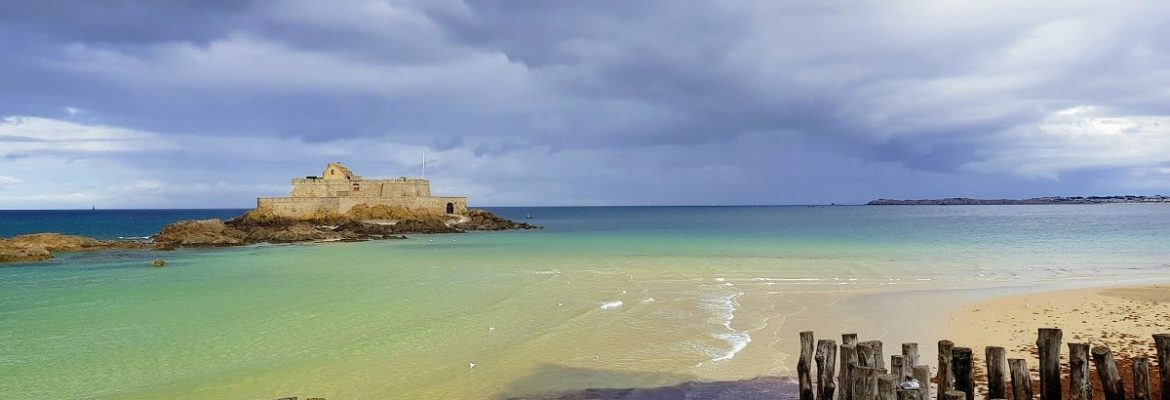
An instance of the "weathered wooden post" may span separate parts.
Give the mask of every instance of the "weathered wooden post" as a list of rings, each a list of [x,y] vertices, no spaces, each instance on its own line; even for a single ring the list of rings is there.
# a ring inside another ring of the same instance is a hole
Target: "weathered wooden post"
[[[954,347],[953,354],[952,370],[954,374],[955,384],[955,390],[961,391],[965,393],[968,400],[974,400],[974,388],[973,364],[972,349],[964,347]]]
[[[1125,400],[1125,391],[1123,381],[1117,368],[1110,350],[1106,347],[1102,346],[1094,346],[1091,351],[1094,364],[1101,382],[1105,400]]]
[[[956,390],[949,390],[942,395],[944,395],[943,400],[965,400],[968,398],[966,393],[962,391]]]
[[[1009,359],[1008,363],[1011,375],[1012,385],[1012,400],[1033,400],[1032,383],[1025,359]]]
[[[897,400],[921,400],[921,389],[898,389],[897,394]]]
[[[1040,385],[1040,400],[1062,400],[1062,394],[1060,366],[1060,346],[1062,338],[1062,330],[1053,328],[1041,328],[1038,333],[1037,346],[1039,353]]]
[[[878,400],[897,400],[898,378],[896,374],[880,374],[878,377]]]
[[[857,345],[859,361],[862,366],[871,367],[879,369],[886,369],[885,363],[883,358],[882,345],[882,341],[871,341],[859,342]]]
[[[1070,351],[1069,362],[1069,400],[1091,400],[1093,395],[1092,384],[1089,375],[1090,371],[1089,362],[1089,353],[1090,347],[1088,343],[1069,343],[1068,346]]]
[[[940,340],[938,343],[938,373],[937,377],[938,391],[938,400],[945,400],[948,391],[954,390],[954,378],[952,364],[953,356],[952,352],[954,346],[952,342],[948,340]]]
[[[902,355],[907,359],[907,364],[911,367],[919,365],[920,362],[919,357],[918,343],[902,343]]]
[[[853,384],[853,380],[851,375],[853,367],[857,367],[858,363],[856,353],[855,343],[853,344],[842,344],[840,347],[840,370],[838,380],[839,385],[838,390],[840,400],[853,400],[852,392]]]
[[[1150,395],[1149,358],[1143,357],[1138,357],[1133,360],[1133,376],[1134,400],[1151,400]]]
[[[927,365],[917,365],[912,368],[914,377],[919,383],[919,387],[918,392],[919,396],[919,400],[932,400],[930,394],[930,367]]]
[[[815,357],[818,373],[816,388],[817,388],[817,399],[822,400],[832,400],[836,389],[836,385],[834,380],[837,346],[834,340],[818,340]]]
[[[1004,347],[988,346],[985,349],[986,358],[985,363],[987,373],[988,387],[988,399],[1006,399],[1008,395],[1006,387],[1006,353]]]
[[[853,384],[850,374],[850,362],[855,366],[859,365],[857,359],[856,351],[857,337],[856,333],[842,334],[842,344],[840,348],[840,370],[838,380],[838,397],[842,400],[853,400],[852,393]]]
[[[869,367],[854,367],[852,374],[855,385],[852,390],[855,400],[878,400],[878,376],[880,373],[877,368]]]
[[[814,400],[814,393],[812,388],[811,375],[811,366],[813,354],[814,338],[813,332],[809,331],[799,332],[800,340],[800,356],[797,368],[799,380],[799,400]]]
[[[890,373],[897,376],[897,382],[899,383],[905,381],[907,374],[909,370],[904,355],[892,355],[891,358],[890,369],[891,369]]]
[[[1154,337],[1159,371],[1160,391],[1160,400],[1170,400],[1170,334],[1156,334],[1152,336]]]

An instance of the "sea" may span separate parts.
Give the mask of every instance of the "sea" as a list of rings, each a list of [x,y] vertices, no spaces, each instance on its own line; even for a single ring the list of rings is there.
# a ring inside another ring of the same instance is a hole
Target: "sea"
[[[232,248],[60,253],[51,261],[0,265],[0,399],[274,399],[286,397],[337,399],[509,399],[581,394],[592,388],[643,388],[793,375],[798,331],[815,328],[878,337],[899,331],[884,325],[886,315],[913,315],[913,329],[925,344],[951,303],[942,300],[899,305],[905,298],[969,299],[1031,289],[1149,282],[1170,279],[1170,205],[1117,204],[1111,205],[955,206],[553,207],[487,208],[503,216],[544,226],[538,230],[410,236],[406,239],[349,243],[258,245]],[[46,231],[103,238],[148,238],[168,223],[181,219],[230,218],[245,210],[78,210],[70,211],[0,211],[0,237]],[[164,269],[150,266],[155,257],[168,262]]]

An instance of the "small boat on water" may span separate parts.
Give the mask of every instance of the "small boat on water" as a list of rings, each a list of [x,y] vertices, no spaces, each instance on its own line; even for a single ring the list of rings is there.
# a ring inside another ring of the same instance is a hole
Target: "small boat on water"
[[[533,216],[529,213],[527,213],[525,218],[528,219],[533,219]]]

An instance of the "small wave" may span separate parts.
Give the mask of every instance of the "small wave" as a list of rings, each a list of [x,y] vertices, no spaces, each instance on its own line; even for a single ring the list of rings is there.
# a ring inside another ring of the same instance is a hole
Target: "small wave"
[[[758,277],[751,280],[756,281],[820,281],[824,279],[818,278],[768,278]]]
[[[124,240],[147,240],[152,238],[154,236],[118,236],[117,239]]]
[[[742,351],[751,341],[751,336],[744,332],[737,332],[733,333],[718,333],[711,336],[728,342],[731,347],[728,351],[724,352],[713,358],[708,362],[717,362],[729,360],[734,358],[738,352]]]
[[[558,270],[550,270],[548,271],[527,271],[523,272],[526,274],[541,275],[546,275],[561,274],[562,272]]]
[[[648,297],[644,299],[643,298],[642,303],[648,303],[656,301],[657,300],[653,297]]]
[[[607,301],[600,304],[599,308],[603,310],[608,310],[615,309],[622,306],[624,302],[620,300],[616,300],[612,301]]]

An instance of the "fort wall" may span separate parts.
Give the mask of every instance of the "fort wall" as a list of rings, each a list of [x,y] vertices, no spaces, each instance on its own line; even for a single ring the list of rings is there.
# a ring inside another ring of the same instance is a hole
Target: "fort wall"
[[[277,215],[295,218],[300,218],[323,213],[345,213],[355,206],[360,205],[376,206],[380,205],[428,212],[438,214],[465,214],[467,210],[467,197],[400,197],[394,198],[366,196],[347,196],[343,197],[305,197],[257,198],[257,209],[271,212]]]
[[[437,214],[465,214],[467,210],[467,201],[465,197],[432,197],[428,180],[402,177],[393,179],[363,179],[339,163],[330,163],[320,177],[295,178],[291,182],[292,186],[290,197],[270,198],[257,198],[257,209],[271,212],[276,215],[295,218],[300,218],[327,213],[344,214],[357,205],[396,207]]]
[[[292,180],[292,186],[291,197],[335,197],[358,196],[366,197],[370,196],[385,197],[426,197],[431,196],[429,181],[421,179],[400,178],[396,179],[360,179],[350,180],[297,178]]]

